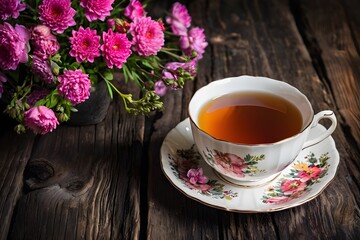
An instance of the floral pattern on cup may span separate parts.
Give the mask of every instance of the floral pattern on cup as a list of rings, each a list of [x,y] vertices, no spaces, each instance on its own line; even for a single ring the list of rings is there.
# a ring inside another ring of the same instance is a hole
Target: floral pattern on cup
[[[243,158],[231,153],[224,153],[214,149],[213,151],[207,149],[207,153],[203,152],[204,156],[206,156],[208,162],[213,166],[215,165],[218,168],[224,173],[230,176],[238,177],[253,176],[261,172],[265,172],[265,170],[260,169],[256,166],[259,161],[263,161],[265,159],[265,155],[256,156],[248,154]]]
[[[317,158],[314,153],[310,153],[305,157],[305,161],[297,161],[291,168],[289,173],[282,178],[277,181],[276,185],[268,187],[264,194],[262,198],[262,202],[268,204],[278,204],[287,202],[293,199],[299,198],[305,193],[311,190],[311,186],[317,183],[327,174],[329,166],[328,162],[329,158],[327,153],[321,155]]]
[[[178,149],[176,152],[176,156],[169,154],[168,156],[170,160],[171,169],[175,176],[183,182],[185,186],[202,194],[209,196],[213,198],[220,199],[232,200],[234,198],[238,197],[238,193],[231,190],[225,190],[224,185],[220,183],[216,180],[209,179],[208,177],[203,175],[203,171],[201,167],[199,167],[199,162],[202,156],[195,149],[195,144],[191,148],[187,149]]]

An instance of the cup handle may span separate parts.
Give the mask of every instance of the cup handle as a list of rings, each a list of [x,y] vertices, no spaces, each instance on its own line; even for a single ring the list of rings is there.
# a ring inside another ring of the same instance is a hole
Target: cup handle
[[[326,138],[332,134],[335,129],[337,124],[337,120],[333,111],[329,110],[325,110],[316,114],[314,117],[313,124],[312,122],[311,128],[313,128],[317,126],[318,122],[322,119],[326,118],[331,120],[331,126],[324,132],[317,137],[313,139],[309,140],[305,142],[302,149],[304,149],[314,145],[322,141]]]

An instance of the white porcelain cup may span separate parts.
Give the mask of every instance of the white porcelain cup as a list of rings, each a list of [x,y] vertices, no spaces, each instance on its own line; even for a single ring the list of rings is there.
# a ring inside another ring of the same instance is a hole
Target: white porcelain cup
[[[335,115],[333,111],[327,110],[319,112],[315,115],[312,107],[306,96],[294,87],[284,82],[264,77],[240,76],[214,81],[196,91],[189,104],[188,112],[190,119],[192,132],[196,146],[204,159],[215,171],[223,180],[239,185],[246,186],[257,186],[268,182],[275,178],[285,168],[293,162],[302,149],[317,144],[329,136],[335,130],[337,122]],[[264,92],[279,96],[291,102],[300,110],[302,118],[302,126],[301,131],[297,134],[288,138],[273,143],[255,144],[239,144],[217,139],[204,131],[199,126],[199,114],[204,105],[210,101],[223,95],[239,92]],[[331,119],[331,125],[327,130],[315,138],[307,141],[310,130],[317,125],[319,121],[324,118]]]

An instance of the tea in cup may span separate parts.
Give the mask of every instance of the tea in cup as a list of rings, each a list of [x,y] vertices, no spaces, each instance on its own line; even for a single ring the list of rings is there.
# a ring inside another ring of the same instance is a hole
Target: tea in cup
[[[337,122],[334,113],[329,110],[321,111],[315,115],[311,105],[306,96],[294,87],[284,82],[263,77],[241,76],[214,81],[199,89],[191,99],[188,109],[194,141],[200,153],[204,159],[216,172],[225,181],[244,186],[257,186],[270,181],[280,174],[282,170],[293,162],[302,149],[317,144],[329,136],[335,130]],[[331,119],[331,126],[324,132],[320,134],[316,138],[306,141],[310,131],[323,118]]]

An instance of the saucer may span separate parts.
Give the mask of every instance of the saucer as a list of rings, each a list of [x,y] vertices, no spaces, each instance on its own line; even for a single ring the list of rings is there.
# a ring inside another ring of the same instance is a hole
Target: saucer
[[[336,148],[334,140],[331,136],[319,143],[315,145],[302,150],[293,163],[281,172],[277,177],[263,185],[257,187],[245,188],[227,181],[220,177],[214,171],[202,158],[198,152],[194,143],[189,119],[185,119],[169,132],[163,142],[161,149],[161,166],[164,173],[167,178],[178,190],[190,198],[208,206],[228,211],[237,212],[270,212],[282,210],[298,206],[315,198],[328,186],[335,175],[339,164],[339,154]],[[326,129],[320,124],[310,130],[309,139],[313,138]]]

